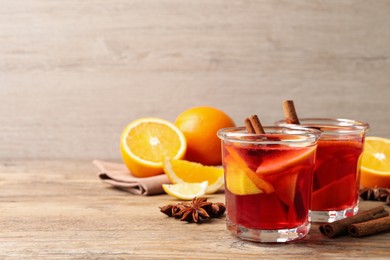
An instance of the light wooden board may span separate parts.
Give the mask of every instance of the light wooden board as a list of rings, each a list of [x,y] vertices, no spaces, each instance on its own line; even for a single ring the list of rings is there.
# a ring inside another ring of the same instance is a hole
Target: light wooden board
[[[167,0],[57,1],[45,0],[25,1],[2,0],[0,8],[0,158],[95,158],[119,160],[118,139],[124,126],[138,117],[153,116],[173,120],[182,111],[190,106],[213,105],[227,112],[240,125],[246,115],[257,113],[265,126],[282,117],[281,101],[294,98],[300,117],[339,117],[365,120],[372,124],[370,135],[389,137],[390,109],[390,2],[386,0],[367,1],[363,0],[329,1],[295,0],[279,0],[249,1]]]
[[[224,218],[201,224],[189,224],[166,216],[160,212],[158,207],[176,201],[167,195],[145,196],[138,196],[110,188],[102,183],[97,177],[95,167],[88,161],[64,160],[37,161],[3,161],[0,165],[0,259],[111,259],[125,258],[148,259],[154,258],[163,259],[262,259],[287,258],[337,258],[341,259],[361,257],[382,259],[390,257],[390,232],[363,238],[342,237],[335,239],[328,239],[320,234],[317,225],[313,225],[308,237],[301,241],[287,244],[262,244],[243,241],[233,236],[226,230]],[[214,202],[224,202],[224,194],[210,195],[208,200]],[[367,209],[383,204],[379,202],[361,202],[361,208]]]

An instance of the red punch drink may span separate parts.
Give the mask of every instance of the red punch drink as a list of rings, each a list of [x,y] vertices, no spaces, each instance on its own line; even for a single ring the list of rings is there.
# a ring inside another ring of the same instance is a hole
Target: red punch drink
[[[321,140],[318,142],[317,153],[317,161],[313,181],[313,192],[311,209],[314,211],[339,211],[348,208],[352,208],[356,207],[358,197],[360,166],[358,162],[363,148],[363,142],[362,138],[357,138],[359,139],[346,141],[342,140],[335,140],[331,141]],[[349,215],[353,215],[351,211]]]
[[[320,132],[316,130],[305,129],[299,130],[292,130],[287,128],[271,127],[265,127],[266,134],[249,134],[242,128],[231,128],[219,130],[218,135],[222,139],[223,155],[223,163],[225,171],[225,191],[227,211],[227,228],[233,233],[243,239],[262,242],[284,242],[304,237],[309,232],[309,213],[312,179],[315,159],[316,145]]]
[[[358,194],[360,183],[360,155],[362,154],[365,134],[368,128],[368,124],[351,120],[343,119],[300,119],[301,125],[321,129],[322,133],[317,148],[316,162],[313,179],[313,188],[311,209],[312,213],[312,221],[317,222],[332,222],[346,217],[355,215],[358,210]]]

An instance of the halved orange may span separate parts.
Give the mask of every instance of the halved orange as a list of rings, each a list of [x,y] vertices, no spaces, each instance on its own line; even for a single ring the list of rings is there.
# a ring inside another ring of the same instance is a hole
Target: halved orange
[[[379,137],[366,137],[364,147],[364,149],[361,160],[361,186],[369,188],[380,187],[386,188],[390,188],[390,139],[383,138]]]
[[[171,181],[173,183],[198,183],[206,181],[209,182],[205,193],[214,193],[222,187],[224,183],[224,172],[222,167],[212,166],[206,166],[199,163],[176,159],[164,158],[163,168],[165,173]]]
[[[135,177],[147,177],[163,173],[163,159],[166,157],[174,158],[178,159],[183,157],[186,151],[186,142],[185,137],[181,131],[174,125],[168,121],[157,118],[142,118],[132,122],[123,130],[120,141],[120,148],[123,161]]]

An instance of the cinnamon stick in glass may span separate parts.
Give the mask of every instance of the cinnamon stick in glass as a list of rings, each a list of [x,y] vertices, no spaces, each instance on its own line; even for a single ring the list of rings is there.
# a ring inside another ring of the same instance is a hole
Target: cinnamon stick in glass
[[[245,118],[244,122],[247,132],[253,134],[255,133],[255,131],[253,127],[249,118]]]
[[[286,120],[286,123],[291,124],[300,124],[295,108],[294,103],[292,100],[287,100],[283,101],[283,109]]]
[[[251,115],[250,117],[245,119],[244,121],[246,128],[249,133],[264,134],[265,134],[265,132],[259,119],[257,116],[258,115]]]
[[[380,218],[360,223],[350,225],[348,228],[348,231],[351,236],[357,237],[361,237],[381,232],[385,231],[390,230],[390,216]]]
[[[321,224],[319,228],[322,234],[328,237],[335,237],[343,235],[348,233],[348,228],[350,225],[367,221],[384,217],[389,216],[389,212],[385,211],[384,206],[380,206],[370,210],[358,213],[354,216],[350,217],[330,223]]]

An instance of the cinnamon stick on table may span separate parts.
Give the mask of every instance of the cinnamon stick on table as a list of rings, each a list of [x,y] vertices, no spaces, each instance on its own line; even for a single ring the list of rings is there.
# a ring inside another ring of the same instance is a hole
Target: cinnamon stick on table
[[[300,124],[295,108],[294,103],[292,100],[286,100],[284,101],[283,102],[283,106],[284,114],[286,119],[286,123],[291,124]]]
[[[384,217],[389,216],[389,212],[385,211],[384,206],[380,206],[370,210],[358,213],[354,216],[350,217],[330,223],[321,224],[319,228],[321,233],[328,237],[334,237],[349,233],[348,232],[348,228],[350,225],[367,221]]]
[[[368,221],[350,225],[348,228],[348,231],[351,236],[357,237],[361,237],[384,231],[390,230],[390,216],[380,218]]]

